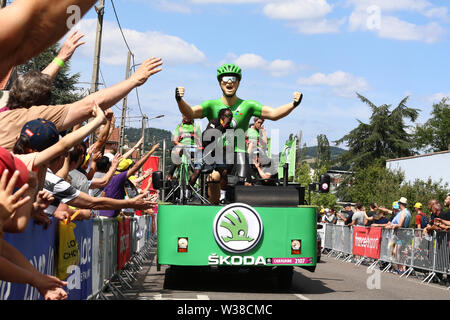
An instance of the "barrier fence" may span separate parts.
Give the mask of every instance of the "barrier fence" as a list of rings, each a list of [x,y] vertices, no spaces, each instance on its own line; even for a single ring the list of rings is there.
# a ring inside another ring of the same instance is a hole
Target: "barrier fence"
[[[402,265],[406,271],[401,272],[401,277],[407,277],[413,273],[425,273],[426,277],[421,281],[429,283],[435,277],[440,278],[444,274],[450,275],[450,238],[449,233],[441,231],[434,231],[430,234],[423,236],[421,229],[385,229],[378,227],[351,227],[339,225],[321,223],[324,227],[317,232],[322,237],[323,249],[331,250],[327,256],[336,255],[336,259],[343,257],[345,262],[356,258],[356,264],[359,265],[365,261],[371,262],[370,269],[379,265],[385,273],[394,267],[398,269]]]
[[[156,214],[122,218],[96,218],[88,220],[74,222],[76,226],[73,231],[79,248],[77,263],[67,267],[68,278],[64,279],[68,283],[66,289],[69,300],[102,299],[107,299],[106,291],[110,292],[115,298],[124,299],[123,290],[131,287],[131,283],[136,280],[135,275],[141,269],[144,262],[150,258],[150,249],[156,244]],[[50,275],[56,275],[60,261],[58,255],[60,222],[52,217],[50,227],[46,230],[41,226],[30,223],[26,231],[19,234],[5,234],[4,240],[19,250],[40,272]],[[0,300],[39,300],[43,298],[36,289],[29,285],[0,281]]]

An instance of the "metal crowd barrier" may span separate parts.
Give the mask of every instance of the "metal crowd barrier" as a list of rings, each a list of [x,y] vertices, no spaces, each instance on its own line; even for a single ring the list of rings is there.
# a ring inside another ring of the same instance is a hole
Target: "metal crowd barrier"
[[[156,245],[155,222],[155,215],[146,215],[123,219],[129,221],[130,228],[127,232],[119,236],[118,229],[120,221],[114,218],[97,218],[89,220],[75,222],[76,226],[74,230],[80,251],[80,263],[76,266],[72,266],[67,279],[68,285],[66,289],[70,300],[117,299],[126,299],[123,291],[131,288],[131,283],[137,279],[137,274],[142,268],[144,263],[151,259],[150,250]],[[59,221],[53,218],[51,227],[46,230],[41,226],[30,223],[25,232],[20,234],[5,234],[5,241],[16,247],[41,272],[51,275],[56,275],[58,244],[58,231]],[[37,290],[29,285],[19,284],[0,281],[0,300],[31,300],[42,299]]]
[[[137,280],[136,275],[142,269],[145,262],[151,258],[150,251],[155,245],[156,237],[152,229],[152,221],[153,215],[142,216],[129,218],[124,218],[130,220],[129,245],[129,257],[123,267],[119,268],[118,264],[118,260],[120,253],[118,247],[119,234],[118,233],[118,226],[119,222],[115,219],[94,219],[94,238],[98,237],[100,243],[93,252],[99,262],[99,270],[103,270],[104,274],[99,274],[98,279],[93,286],[93,293],[88,299],[96,299],[109,300],[107,292],[111,293],[115,299],[126,299],[123,291],[132,288],[131,283]],[[99,234],[95,236],[96,229]]]
[[[356,263],[358,266],[363,260],[373,262],[368,268],[373,268],[379,264],[383,267],[383,272],[387,272],[393,267],[403,266],[405,271],[401,273],[401,277],[407,277],[413,273],[423,273],[427,274],[422,283],[426,282],[428,283],[435,277],[442,278],[439,275],[447,274],[447,278],[450,278],[450,237],[449,233],[440,231],[437,232],[433,231],[430,235],[422,236],[422,229],[404,229],[400,228],[395,230],[391,229],[382,229],[381,236],[379,240],[379,256],[377,259],[363,255]],[[353,236],[354,232],[352,227],[330,224],[324,224],[323,233],[323,250],[330,250],[328,256],[336,255],[336,259],[344,256],[344,261],[350,261],[355,257],[354,252]]]

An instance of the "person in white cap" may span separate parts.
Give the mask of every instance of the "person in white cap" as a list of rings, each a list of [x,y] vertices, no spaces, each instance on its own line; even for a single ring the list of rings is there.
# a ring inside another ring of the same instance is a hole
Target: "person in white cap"
[[[400,212],[394,217],[391,224],[389,228],[395,229],[400,228],[409,228],[411,219],[411,214],[409,210],[407,208],[407,200],[405,197],[401,197],[399,201],[398,202],[400,208]]]

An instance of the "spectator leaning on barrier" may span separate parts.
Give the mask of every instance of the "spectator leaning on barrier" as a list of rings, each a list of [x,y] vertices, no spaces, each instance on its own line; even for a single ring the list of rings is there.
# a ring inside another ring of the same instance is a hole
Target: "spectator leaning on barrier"
[[[443,221],[449,221],[448,217],[447,216],[443,211],[442,205],[438,202],[436,200],[432,199],[431,201],[430,199],[431,207],[431,212],[432,212],[430,220],[428,226],[423,230],[423,234],[425,235],[434,230],[437,231],[442,230],[439,225],[439,223],[436,227],[435,221],[439,221],[440,224]]]
[[[367,220],[366,226],[368,226],[370,227],[374,220],[374,218],[373,218],[377,213],[376,207],[375,203],[370,203],[369,206],[370,210],[367,214],[368,219]]]
[[[379,210],[378,211],[373,217],[373,221],[371,225],[371,227],[384,227],[390,224],[390,221],[385,217],[385,213],[383,211]]]
[[[386,217],[387,218],[391,221],[400,210],[400,208],[398,202],[399,201],[394,201],[392,205],[392,210],[390,210],[382,206],[379,207],[375,202],[376,209],[379,211],[381,211],[385,214],[390,214],[391,216],[390,218]]]
[[[411,215],[409,211],[406,207],[407,203],[407,199],[405,197],[401,197],[398,203],[400,210],[394,217],[391,222],[391,225],[387,227],[390,228],[394,228],[392,229],[401,228],[409,228],[410,226]]]
[[[352,221],[347,225],[349,226],[364,226],[366,221],[367,221],[366,218],[365,208],[361,203],[357,202],[355,205],[356,209],[356,212],[354,213],[352,217]]]
[[[428,218],[426,214],[422,211],[422,204],[418,202],[414,205],[414,207],[417,213],[415,217],[415,220],[414,225],[416,229],[423,229],[427,226],[428,222]]]
[[[351,205],[352,204],[349,203],[345,204],[343,210],[339,211],[341,212],[337,214],[338,220],[338,224],[342,224],[342,223],[343,222],[343,224],[347,225],[352,221],[353,212],[351,209]]]
[[[444,205],[447,209],[446,216],[446,220],[449,221],[450,221],[450,193],[448,193],[444,201]]]
[[[324,209],[325,214],[324,214],[322,218],[322,222],[330,224],[335,224],[336,222],[336,217],[333,211],[332,210],[327,208],[328,209]]]

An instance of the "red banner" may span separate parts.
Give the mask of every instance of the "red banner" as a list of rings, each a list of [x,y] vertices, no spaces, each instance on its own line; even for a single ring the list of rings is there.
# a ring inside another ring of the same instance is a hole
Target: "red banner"
[[[359,227],[353,227],[353,255],[357,255],[375,259],[379,259],[380,257],[381,238],[382,232],[382,228],[376,227],[371,228]]]
[[[131,252],[130,243],[130,219],[124,218],[119,220],[118,225],[118,270],[120,271],[130,259],[130,250]]]
[[[143,173],[145,173],[147,169],[152,169],[153,173],[154,172],[158,171],[159,167],[159,157],[153,156],[152,156],[144,163],[143,168]],[[141,185],[141,189],[145,189],[148,183],[151,178],[151,176],[150,176],[143,181]],[[150,194],[154,194],[158,191],[154,190],[152,185],[151,185],[149,191],[150,189]],[[142,211],[140,210],[136,210],[135,213],[138,216],[142,216]],[[158,209],[156,208],[155,207],[154,211]]]
[[[143,168],[143,172],[145,173],[148,169],[152,169],[153,173],[154,172],[158,171],[159,167],[159,157],[154,156],[150,156],[148,160],[144,163]],[[142,189],[144,189],[147,185],[147,184],[150,179],[150,177],[146,179],[142,182],[141,190]],[[153,187],[152,184],[150,188],[152,191]]]

